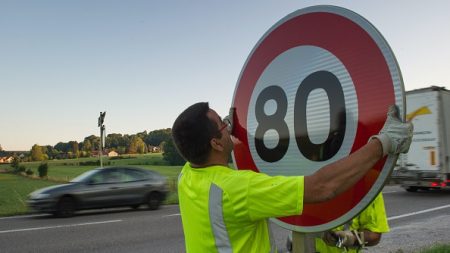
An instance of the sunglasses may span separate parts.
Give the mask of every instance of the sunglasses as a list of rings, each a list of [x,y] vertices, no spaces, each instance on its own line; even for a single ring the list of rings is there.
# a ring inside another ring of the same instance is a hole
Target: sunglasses
[[[225,129],[227,130],[227,132],[231,134],[232,130],[232,127],[231,122],[228,117],[225,117],[222,121],[223,125],[224,124],[220,129],[219,127],[219,132],[220,132]]]

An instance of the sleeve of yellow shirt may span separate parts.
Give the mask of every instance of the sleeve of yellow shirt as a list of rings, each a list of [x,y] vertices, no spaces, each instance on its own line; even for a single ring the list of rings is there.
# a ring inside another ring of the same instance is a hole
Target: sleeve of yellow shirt
[[[372,232],[383,233],[389,232],[389,227],[388,223],[385,209],[384,200],[382,194],[380,193],[368,207],[360,214],[358,218],[359,226],[359,230],[366,229],[372,231]]]
[[[280,217],[301,214],[303,207],[304,177],[302,176],[289,177],[283,176],[278,176],[272,177],[262,173],[248,172],[248,183],[247,188],[248,192],[247,203],[250,219],[255,220],[274,217]]]

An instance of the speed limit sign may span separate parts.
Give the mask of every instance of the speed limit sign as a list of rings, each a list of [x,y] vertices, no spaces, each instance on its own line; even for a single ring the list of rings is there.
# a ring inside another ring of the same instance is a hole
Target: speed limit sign
[[[252,50],[241,72],[235,91],[232,106],[236,108],[235,123],[235,136],[238,140],[233,153],[234,166],[239,169],[249,169],[271,175],[309,175],[326,165],[347,156],[366,144],[370,136],[378,133],[384,124],[389,105],[397,104],[403,117],[405,112],[404,89],[400,71],[395,58],[388,44],[374,26],[358,14],[343,8],[332,6],[314,6],[296,11],[282,19],[266,32]],[[275,219],[275,222],[288,229],[303,232],[314,232],[328,230],[346,222],[363,210],[378,194],[396,161],[397,156],[390,156],[376,164],[355,186],[333,199],[320,204],[306,204],[301,215]]]

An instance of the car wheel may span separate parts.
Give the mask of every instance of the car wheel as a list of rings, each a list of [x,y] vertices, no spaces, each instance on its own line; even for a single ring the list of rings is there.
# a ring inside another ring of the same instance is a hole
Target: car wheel
[[[57,205],[56,216],[59,217],[71,217],[74,215],[76,206],[75,200],[71,197],[66,196],[64,197],[63,197],[59,200]]]
[[[153,192],[148,195],[147,202],[148,208],[151,210],[155,210],[159,208],[161,201],[160,194]]]
[[[407,187],[406,190],[408,192],[417,192],[418,191],[418,187],[410,186],[412,187]]]
[[[140,204],[137,204],[129,206],[131,207],[131,208],[136,210],[137,209],[140,207]]]

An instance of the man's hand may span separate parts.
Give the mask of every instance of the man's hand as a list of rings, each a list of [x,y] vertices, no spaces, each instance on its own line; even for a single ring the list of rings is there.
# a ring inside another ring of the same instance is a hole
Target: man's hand
[[[334,231],[329,231],[331,230],[324,232],[322,236],[322,240],[328,245],[332,246],[336,246],[337,242],[338,242],[338,238]]]
[[[387,118],[385,123],[379,134],[371,137],[371,138],[377,138],[381,142],[383,150],[383,155],[392,154],[407,153],[409,149],[412,140],[413,130],[413,125],[409,122],[402,122],[398,115],[398,109],[396,105],[390,106],[387,114]]]
[[[337,231],[336,230],[335,235],[340,239],[337,246],[340,247],[351,247],[355,246],[355,242],[357,241],[355,234],[354,235],[353,231],[345,230],[343,231]]]
[[[342,231],[327,231],[323,234],[322,239],[327,245],[333,246],[341,248],[342,247],[358,247],[363,246],[363,240],[364,242],[363,234],[364,233],[352,230],[346,230]]]

